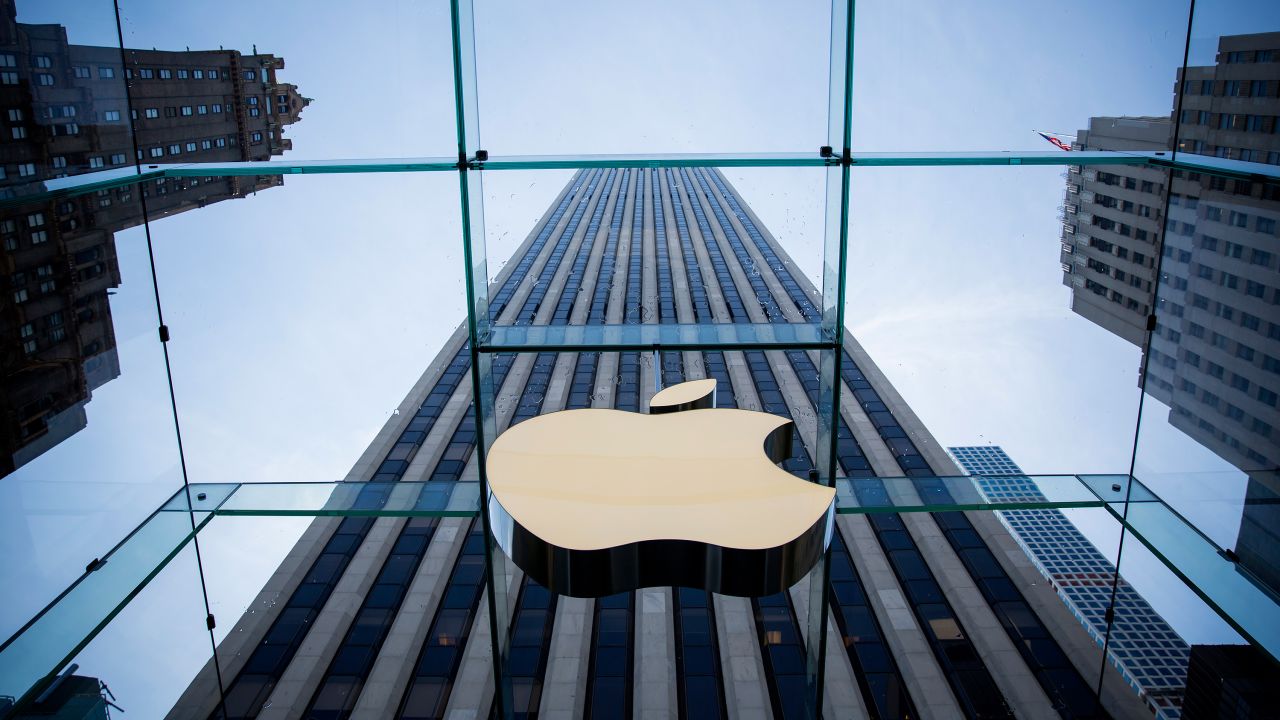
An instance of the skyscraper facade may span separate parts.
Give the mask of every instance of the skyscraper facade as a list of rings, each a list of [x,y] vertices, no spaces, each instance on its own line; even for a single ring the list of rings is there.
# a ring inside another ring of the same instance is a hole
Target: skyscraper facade
[[[1186,679],[1190,648],[1179,635],[1123,577],[1115,588],[1114,623],[1108,639],[1106,609],[1111,606],[1112,584],[1118,570],[1059,509],[1005,510],[998,515],[1025,552],[1100,647],[1105,641],[1109,659],[1138,694],[1144,697],[1158,718],[1181,718],[1181,701]],[[950,454],[967,474],[976,476],[976,485],[994,502],[1048,500],[1032,478],[1026,476],[1000,446],[949,447]]]
[[[86,426],[92,392],[120,374],[107,293],[121,282],[113,237],[116,232],[152,220],[281,184],[280,177],[218,177],[162,179],[59,200],[21,204],[21,198],[67,176],[159,163],[266,160],[292,148],[283,127],[297,121],[309,100],[275,76],[285,61],[271,54],[244,55],[234,50],[204,51],[137,50],[69,44],[63,25],[18,23],[15,0],[0,0],[0,199],[13,201],[0,222],[0,260],[8,280],[0,305],[0,478],[32,460]]]
[[[1064,283],[1072,288],[1072,308],[1081,315],[1142,348],[1149,320],[1153,327],[1145,363],[1145,391],[1169,408],[1168,422],[1248,476],[1246,503],[1235,551],[1243,571],[1275,590],[1280,590],[1280,514],[1276,511],[1280,482],[1280,332],[1274,309],[1280,301],[1280,187],[1257,180],[1118,166],[1113,169],[1073,169],[1068,175],[1062,250]],[[1093,118],[1077,140],[1076,149],[1161,150],[1169,147],[1176,132],[1179,151],[1257,163],[1280,164],[1280,32],[1220,37],[1215,65],[1180,69],[1176,83],[1177,105],[1171,118],[1141,117]]]
[[[1102,685],[1100,707],[1094,700],[1099,674],[1115,675],[1094,642],[991,513],[842,514],[831,547],[828,636],[824,705],[826,717],[1147,718],[1151,714],[1118,677]],[[494,696],[481,523],[476,518],[324,518],[314,521],[169,714],[170,718],[423,718],[488,716]],[[814,289],[726,177],[716,169],[590,169],[577,171],[494,281],[491,314],[499,324],[792,323],[819,318]],[[594,600],[554,595],[513,568],[507,595],[512,620],[508,671],[521,717],[799,717],[804,711],[807,581],[773,597],[734,597],[660,586]],[[807,476],[816,439],[817,356],[807,351],[651,351],[496,355],[493,364],[499,430],[545,412],[595,406],[643,413],[656,387],[704,377],[718,380],[717,405],[777,413],[796,421],[796,440],[785,470]],[[949,495],[938,476],[958,473],[950,459],[854,339],[846,335],[837,455],[859,504],[881,506]],[[350,483],[426,481],[425,490],[476,481],[474,419],[465,328],[458,328],[345,479]]]

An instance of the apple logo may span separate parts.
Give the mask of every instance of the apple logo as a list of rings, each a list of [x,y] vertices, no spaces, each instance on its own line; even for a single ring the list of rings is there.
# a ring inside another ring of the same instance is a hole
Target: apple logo
[[[576,597],[600,597],[645,587],[673,585],[738,596],[762,596],[777,593],[801,579],[823,555],[833,530],[835,490],[791,475],[776,465],[791,454],[792,421],[772,414],[715,407],[715,380],[700,380],[671,386],[654,395],[648,415],[608,409],[567,410],[534,417],[504,431],[493,444],[487,462],[491,527],[500,546],[525,573],[555,593]]]

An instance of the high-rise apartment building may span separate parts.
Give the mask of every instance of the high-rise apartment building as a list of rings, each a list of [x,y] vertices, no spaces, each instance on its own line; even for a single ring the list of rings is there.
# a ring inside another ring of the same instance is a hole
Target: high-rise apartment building
[[[243,55],[237,51],[184,51],[130,50],[69,44],[63,25],[18,23],[15,0],[0,0],[0,198],[14,202],[0,222],[0,261],[8,281],[0,298],[0,463],[0,476],[11,473],[87,425],[86,407],[94,390],[120,374],[107,293],[121,282],[113,233],[151,220],[280,184],[280,177],[218,177],[163,179],[58,201],[21,204],[21,198],[67,176],[158,163],[264,160],[292,148],[283,131],[310,101],[275,77],[284,60],[268,54]]]
[[[1142,718],[1151,714],[1103,659],[1100,650],[991,512],[841,514],[831,546],[825,711],[827,717]],[[472,518],[324,517],[314,521],[169,714],[171,718],[423,718],[489,716],[494,695],[481,522]],[[575,173],[490,288],[491,313],[499,324],[792,323],[818,319],[814,289],[721,171],[683,169],[587,169]],[[803,712],[808,596],[803,583],[773,596],[744,599],[682,588],[653,587],[594,600],[554,595],[513,568],[507,599],[512,620],[508,669],[519,717],[793,718]],[[796,420],[796,443],[783,468],[807,476],[817,433],[818,357],[807,351],[668,351],[648,352],[544,352],[495,356],[493,366],[499,429],[564,408],[604,407],[643,413],[656,387],[701,377],[718,380],[717,405],[776,413]],[[935,476],[958,474],[950,459],[854,339],[846,335],[837,455],[858,503],[874,507],[948,496],[948,487]],[[476,480],[474,419],[465,328],[458,328],[348,475],[348,483],[426,481],[424,492]],[[1101,672],[1108,676],[1097,706],[1094,687]]]
[[[1119,166],[1113,169],[1073,169],[1068,175],[1062,255],[1065,283],[1073,289],[1072,309],[1141,348],[1150,316],[1155,325],[1146,357],[1146,392],[1170,408],[1169,423],[1249,476],[1246,507],[1236,548],[1242,570],[1275,589],[1280,589],[1280,512],[1276,511],[1280,480],[1280,323],[1274,308],[1280,303],[1280,187],[1271,182]],[[1189,67],[1178,76],[1175,118],[1093,118],[1078,138],[1077,149],[1160,150],[1169,146],[1176,130],[1180,151],[1251,162],[1280,163],[1280,33],[1221,37],[1215,66]]]
[[[1059,509],[1005,510],[999,516],[1027,555],[1100,647],[1107,635],[1106,609],[1111,606],[1112,586],[1118,570]],[[1181,700],[1186,681],[1189,646],[1131,585],[1121,577],[1115,590],[1115,622],[1106,641],[1108,658],[1161,719],[1181,717]],[[972,475],[981,491],[995,502],[1048,500],[1033,479],[1026,476],[1000,446],[949,447],[950,454],[967,474]]]

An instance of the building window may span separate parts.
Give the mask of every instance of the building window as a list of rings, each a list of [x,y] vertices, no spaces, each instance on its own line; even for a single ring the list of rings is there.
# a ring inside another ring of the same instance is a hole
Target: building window
[[[41,86],[51,86],[55,85],[54,75],[46,73],[41,73],[37,75],[37,84]]]
[[[25,354],[34,354],[38,349],[37,343],[34,339],[25,341],[24,340],[23,347]],[[26,289],[19,291],[23,295],[23,300],[17,300],[17,293],[15,293],[15,300],[18,302],[23,302],[26,298]]]
[[[74,77],[79,78],[87,79],[91,77],[90,68],[83,66],[74,66],[73,69]]]
[[[216,139],[215,143],[216,147],[222,148],[227,146],[226,138],[220,138],[222,137]]]
[[[247,70],[243,72],[244,79],[249,80],[255,80],[257,76],[255,71],[251,70]]]
[[[185,144],[185,150],[188,152],[195,152],[197,148],[197,144],[194,142],[189,142]]]
[[[139,77],[142,79],[154,79],[154,70],[147,68],[141,68],[138,72]]]
[[[208,72],[208,79],[219,79],[219,71],[216,69],[210,69]]]
[[[159,147],[153,147],[149,149],[149,153],[151,157],[156,158],[163,157],[164,153],[163,148]]]
[[[121,117],[120,112],[116,110],[110,110],[104,112],[104,121],[111,122],[116,122],[120,121]]]
[[[223,112],[223,108],[222,104],[216,103],[212,105],[212,112],[215,114],[219,114]]]
[[[189,71],[185,69],[177,69],[177,79],[188,79],[189,75]]]
[[[1241,81],[1231,80],[1224,82],[1224,96],[1241,96]]]
[[[30,236],[32,245],[42,244],[47,241],[47,231],[43,230],[36,231],[33,231]]]
[[[204,115],[208,114],[208,106],[203,104],[197,106],[196,111],[198,115]]]
[[[18,84],[18,74],[14,72],[0,72],[0,84],[7,85],[14,85]]]
[[[181,106],[180,112],[182,116],[191,116],[195,113],[192,106]]]
[[[159,116],[159,110],[156,108],[145,108],[145,117],[149,119],[157,119]]]
[[[251,141],[254,145],[262,142],[262,132],[253,132],[251,135]]]
[[[36,175],[36,169],[34,163],[21,163],[17,165],[19,177],[28,177]]]
[[[164,114],[166,118],[172,118],[177,117],[177,108],[172,106],[168,106],[164,108]]]
[[[27,216],[28,227],[33,228],[44,226],[45,220],[43,214],[38,212],[36,213],[32,213]]]
[[[89,158],[89,166],[91,169],[96,168],[100,168],[104,167],[105,163],[104,158],[100,156],[94,156]]]
[[[204,71],[201,69],[195,69],[191,72],[194,79],[203,79],[204,75]]]
[[[207,139],[201,141],[201,150],[210,150],[212,147],[212,141]]]
[[[0,53],[0,67],[16,67],[16,58],[14,54],[6,53]]]
[[[24,120],[24,112],[20,109],[14,108],[7,111],[8,120],[12,122],[20,122]]]
[[[67,167],[67,161],[65,156],[56,156],[51,159],[52,168],[59,169]]]
[[[98,69],[100,79],[113,79],[115,76],[114,70],[112,67],[108,67],[100,66]]]
[[[124,163],[126,158],[125,154],[121,153],[111,155],[110,160],[111,164],[115,165],[119,165]]]
[[[27,136],[27,132],[25,126],[16,126],[10,128],[11,134],[13,139],[25,139]]]
[[[168,151],[170,155],[177,155],[181,153],[181,146],[178,144],[172,144],[168,146]]]
[[[254,117],[258,117],[260,114],[260,109],[257,107],[250,107],[248,111],[249,116]]]
[[[172,71],[169,69],[159,69],[159,79],[172,79]]]
[[[50,56],[40,55],[36,55],[33,59],[33,63],[35,67],[40,68],[47,69],[52,67],[52,62]]]

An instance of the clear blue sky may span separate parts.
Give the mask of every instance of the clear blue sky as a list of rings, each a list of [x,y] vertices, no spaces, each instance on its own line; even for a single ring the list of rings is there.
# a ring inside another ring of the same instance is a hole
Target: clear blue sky
[[[157,222],[152,226],[191,481],[340,480],[464,314],[455,177],[443,174],[288,177],[284,187]],[[1138,350],[1071,313],[1058,261],[1061,168],[860,170],[853,181],[848,317],[850,326],[942,445],[1000,443],[1027,472],[1127,472],[1136,420]],[[665,2],[479,3],[481,144],[493,154],[817,150],[826,134],[828,6],[808,1],[735,5]],[[1186,4],[1163,2],[859,2],[855,56],[854,149],[869,151],[1051,149],[1032,130],[1073,132],[1094,115],[1167,115],[1186,33]],[[451,155],[455,150],[447,2],[227,2],[213,8],[185,3],[125,0],[125,45],[168,49],[257,48],[286,58],[281,78],[316,100],[286,132],[295,145],[289,159]],[[116,236],[124,283],[112,301],[123,375],[94,394],[87,430],[0,484],[0,541],[9,549],[0,584],[25,587],[0,612],[0,635],[7,635],[180,485],[141,232]],[[209,653],[192,554],[188,549],[83,655],[85,670],[106,677],[132,718],[159,716]],[[220,633],[229,629],[306,521],[220,520],[201,539]],[[823,231],[823,174],[813,170],[746,170],[727,173],[804,270],[816,276]],[[484,188],[493,274],[568,178],[568,172],[489,173]],[[1149,406],[1139,470],[1217,473],[1214,493],[1239,493],[1239,478],[1214,457],[1163,424],[1167,409]],[[1223,638],[1222,627],[1157,564],[1139,561],[1123,569],[1192,640]],[[23,0],[19,21],[64,23],[72,43],[113,45],[117,37],[109,1]],[[1201,59],[1218,34],[1278,29],[1280,21],[1267,3],[1200,2],[1193,48]],[[1092,514],[1080,522],[1114,555],[1114,523]],[[1229,544],[1235,531],[1226,515],[1204,518],[1214,536]]]

